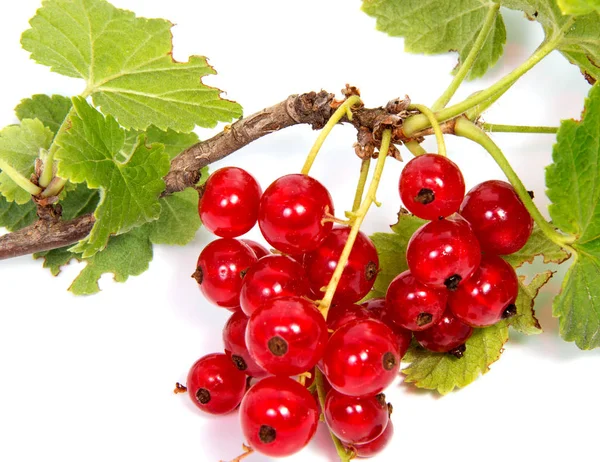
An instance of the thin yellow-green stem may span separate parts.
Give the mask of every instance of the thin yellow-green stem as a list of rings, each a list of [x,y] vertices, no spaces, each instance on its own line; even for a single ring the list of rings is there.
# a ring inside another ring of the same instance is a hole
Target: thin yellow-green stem
[[[502,132],[507,133],[527,133],[550,134],[554,134],[558,132],[558,127],[542,126],[530,126],[508,125],[500,124],[484,123],[482,126],[483,130],[489,132],[494,132],[498,133]]]
[[[42,197],[49,197],[58,196],[63,189],[66,184],[68,180],[58,177],[54,177],[46,188],[42,193]]]
[[[326,318],[334,295],[349,257],[361,225],[371,205],[376,202],[376,194],[379,184],[389,149],[391,140],[391,130],[388,129],[383,132],[381,146],[374,172],[365,198],[356,212],[350,214],[351,229],[331,279],[326,289],[324,297],[319,304],[319,308],[324,317]]]
[[[69,121],[75,112],[74,107],[71,107],[55,136],[53,141],[48,151],[39,180],[40,185],[44,188],[48,187],[54,178],[54,157],[59,147],[56,141],[67,129],[69,125]],[[49,194],[43,193],[44,197],[49,197],[57,194]]]
[[[24,176],[19,172],[7,163],[0,159],[0,170],[10,178],[16,184],[22,189],[32,195],[37,195],[41,193],[42,189],[30,181]]]
[[[353,95],[343,102],[332,115],[327,123],[318,136],[311,150],[308,155],[304,165],[300,173],[307,175],[309,172],[319,151],[325,140],[336,124],[346,115],[351,121],[352,115],[350,110],[352,106],[361,103],[361,99],[357,95]]]
[[[442,130],[439,123],[436,118],[435,114],[427,107],[423,105],[419,104],[411,104],[408,109],[416,109],[420,111],[428,119],[430,124],[434,131],[438,148],[438,154],[442,156],[446,156],[446,148]]]
[[[425,154],[428,152],[415,140],[404,143],[404,145],[415,157],[421,155]]]
[[[356,212],[360,206],[363,196],[364,190],[366,183],[370,166],[371,157],[366,158],[362,159],[360,170],[360,174],[358,183],[353,203],[352,212]]]

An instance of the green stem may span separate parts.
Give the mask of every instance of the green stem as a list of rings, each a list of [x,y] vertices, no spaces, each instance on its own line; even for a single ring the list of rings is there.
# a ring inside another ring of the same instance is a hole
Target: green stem
[[[360,171],[359,181],[357,186],[352,209],[352,212],[356,212],[360,206],[363,196],[365,186],[369,171],[371,158],[367,156],[367,158],[362,159]]]
[[[474,63],[485,43],[498,14],[500,7],[500,3],[494,3],[488,11],[483,26],[478,35],[474,44],[469,53],[457,72],[449,86],[433,105],[432,110],[436,111],[445,107],[457,90],[472,68]]]
[[[325,140],[336,124],[345,116],[350,120],[352,120],[352,115],[350,108],[355,105],[361,103],[360,97],[353,95],[341,104],[331,117],[325,126],[321,131],[308,155],[304,165],[301,171],[302,174],[308,175],[309,172],[319,151]]]
[[[42,193],[42,197],[47,197],[58,196],[63,189],[66,184],[68,180],[57,177],[54,177],[51,181],[49,185],[46,187]]]
[[[391,139],[391,129],[386,129],[383,133],[379,154],[374,172],[366,196],[357,211],[350,214],[352,226],[346,242],[330,281],[326,289],[324,297],[319,304],[319,308],[326,319],[326,317],[334,295],[349,257],[361,225],[370,207],[376,200],[376,194],[383,170],[390,145]]]
[[[318,397],[321,408],[321,410],[325,410],[325,398],[326,398],[324,386],[324,380],[322,372],[316,366],[315,371],[315,381],[317,392]],[[330,431],[330,434],[334,444],[339,457],[342,462],[348,462],[352,459],[354,454],[346,449],[340,440]]]
[[[502,170],[515,189],[519,197],[529,212],[535,222],[545,235],[552,241],[561,246],[567,245],[574,240],[573,236],[565,235],[558,233],[554,227],[549,223],[545,219],[531,198],[527,190],[514,170],[500,149],[489,136],[472,122],[464,118],[457,119],[455,127],[455,134],[471,140],[477,143],[486,149]]]
[[[501,132],[510,133],[531,133],[550,134],[554,134],[558,132],[558,127],[540,126],[528,126],[510,125],[498,124],[484,123],[482,127],[484,131],[497,133]]]
[[[42,173],[39,179],[39,185],[45,188],[49,184],[53,177],[54,173],[54,153],[47,152],[46,156],[43,160],[43,166]]]
[[[25,191],[32,195],[37,195],[41,193],[42,189],[30,181],[24,176],[19,172],[7,163],[0,159],[0,170],[13,180],[12,181]]]
[[[503,94],[498,94],[472,107],[465,112],[465,116],[470,120],[475,120],[485,111],[497,101]],[[476,92],[479,93],[481,92]]]
[[[435,114],[437,121],[442,122],[455,117],[491,98],[498,97],[508,90],[515,82],[538,63],[551,52],[555,49],[563,37],[564,31],[571,27],[573,19],[570,19],[556,36],[546,41],[522,64],[490,87],[469,97],[463,101],[440,111]],[[403,128],[403,132],[405,136],[409,137],[413,134],[430,126],[428,118],[424,114],[420,114],[408,118],[404,121]]]
[[[446,157],[446,148],[442,131],[434,113],[427,107],[423,105],[419,104],[411,104],[408,109],[417,109],[424,115],[428,118],[429,122],[433,129],[435,135],[438,148],[438,154],[442,156]]]
[[[54,177],[54,157],[59,148],[56,141],[61,135],[65,133],[69,125],[69,121],[74,113],[75,111],[73,107],[70,109],[54,137],[53,141],[48,151],[48,153],[44,162],[42,173],[39,182],[41,186],[45,188],[49,186]],[[44,190],[44,197],[49,197],[56,194],[47,195]]]
[[[409,141],[405,143],[404,144],[409,151],[416,157],[420,155],[426,154],[427,152],[418,142],[413,140],[414,141]]]

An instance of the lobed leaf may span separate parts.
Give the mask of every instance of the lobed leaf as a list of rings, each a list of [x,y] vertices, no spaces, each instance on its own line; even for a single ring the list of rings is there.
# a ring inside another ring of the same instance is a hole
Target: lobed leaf
[[[519,276],[519,292],[515,304],[517,308],[517,313],[514,317],[510,319],[510,326],[519,332],[528,335],[532,335],[541,333],[542,329],[535,315],[534,306],[534,302],[540,290],[550,279],[555,274],[551,271],[546,271],[536,275],[529,284],[525,284],[525,276]]]
[[[23,99],[15,109],[15,112],[19,120],[28,119],[38,119],[55,134],[57,133],[72,106],[71,98],[59,95],[54,95],[50,96],[43,94],[39,94],[26,99]]]
[[[24,204],[20,205],[15,202],[9,202],[0,194],[0,227],[4,227],[11,232],[16,231],[29,225],[36,221],[37,217],[36,208],[35,204],[30,200]]]
[[[523,248],[512,254],[503,256],[503,258],[515,268],[521,267],[524,263],[532,263],[536,256],[543,256],[544,263],[554,263],[559,264],[570,258],[570,254],[548,238],[536,225],[531,236]]]

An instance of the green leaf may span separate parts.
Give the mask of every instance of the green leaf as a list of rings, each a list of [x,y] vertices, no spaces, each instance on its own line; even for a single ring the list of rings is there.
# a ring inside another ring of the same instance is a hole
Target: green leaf
[[[39,120],[23,119],[20,125],[10,125],[0,131],[0,161],[4,162],[28,179],[33,174],[35,161],[38,157],[40,149],[46,149],[50,146],[53,136],[52,132]],[[6,173],[2,172],[0,176],[0,192],[8,201],[23,205],[31,200],[31,195],[16,184]]]
[[[161,199],[161,214],[159,219],[146,225],[149,231],[149,238],[154,244],[184,245],[190,242],[194,237],[201,224],[198,213],[198,193],[193,189],[189,188],[181,192],[176,193]]]
[[[4,197],[0,195],[0,227],[4,227],[10,232],[18,230],[31,224],[36,221],[37,217],[36,208],[35,204],[31,200],[22,205],[20,205],[14,202],[8,202]]]
[[[60,203],[62,207],[62,219],[69,220],[85,214],[92,213],[96,210],[100,197],[98,190],[88,189],[82,182],[81,184],[77,184],[73,190],[67,192],[66,196],[61,199]]]
[[[44,94],[39,94],[26,99],[21,100],[20,104],[15,108],[15,112],[19,120],[28,119],[38,119],[56,135],[61,125],[65,119],[72,105],[71,99],[67,97],[58,95],[49,96]]]
[[[179,133],[172,130],[163,131],[151,125],[145,132],[135,130],[131,130],[127,132],[125,144],[123,151],[127,153],[131,153],[133,148],[137,142],[137,138],[143,133],[145,133],[146,139],[146,144],[160,143],[164,146],[165,152],[171,160],[186,149],[195,144],[199,141],[198,136],[194,133]]]
[[[87,85],[84,96],[92,95],[93,101],[106,114],[112,114],[124,127],[144,130],[151,124],[163,129],[190,132],[195,125],[212,128],[220,121],[228,121],[241,116],[241,107],[237,104],[220,98],[221,91],[202,84],[201,77],[216,73],[203,56],[193,56],[185,63],[175,62],[172,57],[171,23],[161,19],[137,18],[132,12],[116,8],[104,0],[46,0],[30,21],[31,28],[23,33],[21,43],[35,61],[48,66],[54,71],[67,76],[85,79]]]
[[[577,240],[570,245],[576,251],[575,260],[564,278],[561,293],[555,299],[553,305],[553,315],[559,318],[561,336],[568,341],[574,341],[580,349],[590,349],[600,346],[600,83],[592,87],[586,103],[582,121],[567,120],[563,121],[557,134],[557,142],[553,151],[553,164],[547,167],[546,176],[547,194],[552,202],[548,209],[554,224],[562,230],[575,236]]]
[[[512,254],[503,256],[503,258],[515,268],[521,267],[524,263],[532,263],[536,256],[543,256],[544,263],[555,263],[559,264],[565,261],[570,257],[569,253],[547,238],[545,234],[536,226],[533,231],[528,241],[523,248]]]
[[[508,339],[508,326],[505,320],[495,325],[480,329],[474,329],[473,334],[466,343],[466,350],[463,357],[459,359],[447,353],[435,353],[418,346],[413,346],[402,359],[411,364],[401,371],[406,376],[404,382],[413,383],[419,388],[435,390],[444,395],[455,389],[464,387],[489,370],[489,366],[498,359],[503,351],[503,347]]]
[[[564,14],[575,15],[584,15],[594,11],[600,11],[600,0],[557,0],[557,3],[561,10]]]
[[[519,292],[515,304],[517,308],[517,313],[514,317],[510,319],[510,325],[519,332],[528,335],[538,334],[543,331],[535,315],[534,308],[534,301],[540,290],[550,279],[555,274],[551,271],[546,271],[536,275],[528,285],[525,284],[525,276],[519,276]]]
[[[55,141],[60,147],[55,156],[58,163],[58,175],[75,183],[81,183],[85,181],[90,189],[99,189],[101,193],[100,203],[94,214],[96,221],[90,234],[72,250],[83,253],[84,258],[91,256],[105,247],[111,234],[122,233],[147,222],[157,219],[160,213],[159,195],[164,189],[164,182],[162,178],[169,170],[169,159],[161,145],[157,144],[147,146],[143,136],[138,137],[138,142],[126,161],[123,161],[122,150],[125,145],[125,132],[111,116],[104,117],[80,97],[73,100],[75,112],[71,119],[71,127]]]
[[[57,276],[61,272],[61,268],[67,264],[73,259],[80,261],[82,260],[78,255],[71,252],[68,247],[59,248],[48,251],[36,253],[32,256],[36,259],[44,258],[43,267],[48,268],[53,276]]]
[[[461,62],[465,59],[474,43],[483,25],[488,12],[497,2],[490,0],[363,0],[362,10],[377,19],[377,29],[387,33],[391,36],[405,37],[404,45],[407,52],[433,54],[457,51]],[[485,43],[469,75],[470,79],[483,76],[488,69],[495,64],[502,54],[507,35],[502,17],[498,15]]]

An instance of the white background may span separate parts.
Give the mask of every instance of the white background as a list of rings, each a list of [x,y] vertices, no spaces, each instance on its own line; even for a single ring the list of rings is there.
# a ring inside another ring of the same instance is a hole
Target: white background
[[[72,263],[57,279],[29,256],[0,262],[0,460],[8,462],[37,461],[227,461],[240,453],[242,438],[235,415],[213,419],[198,412],[186,397],[171,394],[175,381],[185,381],[188,368],[199,356],[222,349],[221,330],[228,313],[204,303],[191,275],[198,253],[212,237],[200,229],[194,242],[183,248],[156,246],[149,272],[116,285],[109,274],[101,279],[102,293],[88,297],[76,297],[66,290],[82,266]],[[389,99],[409,94],[415,102],[431,104],[449,83],[456,56],[427,57],[404,54],[402,40],[390,38],[374,30],[374,20],[359,11],[359,1],[183,1],[114,0],[115,4],[149,17],[166,17],[178,25],[174,29],[175,57],[183,61],[191,54],[205,54],[220,74],[204,81],[226,90],[229,98],[241,102],[247,115],[299,92],[324,89],[337,93],[347,82],[360,87],[367,106],[384,105]],[[375,460],[473,461],[484,460],[597,460],[598,383],[600,378],[600,356],[597,351],[583,352],[559,339],[557,321],[551,317],[551,294],[558,290],[564,267],[539,296],[537,308],[545,333],[536,337],[513,335],[504,354],[488,374],[464,390],[442,398],[397,382],[389,391],[396,433],[393,444]],[[578,71],[555,52],[526,76],[485,116],[488,122],[556,125],[560,119],[579,116],[588,87]],[[0,127],[16,121],[11,109],[23,98],[38,93],[74,95],[83,89],[82,82],[54,74],[29,60],[28,53],[20,49],[19,38],[40,2],[33,0],[0,3],[0,48],[2,56],[0,95]],[[258,141],[218,164],[243,166],[257,176],[264,188],[281,174],[298,171],[316,135],[307,127],[295,127]],[[339,126],[327,141],[312,173],[331,189],[339,215],[350,206],[359,163],[353,154],[354,130]],[[535,190],[537,205],[546,208],[543,166],[549,164],[554,135],[496,135],[497,140],[529,188]],[[485,79],[464,85],[457,99],[487,86],[523,61],[542,39],[541,27],[526,21],[520,13],[504,11],[509,39],[505,55]],[[463,169],[469,188],[481,180],[504,177],[480,147],[448,136],[449,154]],[[384,206],[369,213],[364,229],[369,232],[386,230],[394,221],[399,205],[397,182],[401,164],[389,161],[379,196]],[[327,436],[321,429],[307,450],[288,460],[330,461],[336,458]],[[268,457],[253,455],[248,462],[270,462]],[[218,131],[200,130],[202,138]],[[425,144],[434,149],[433,139]]]

